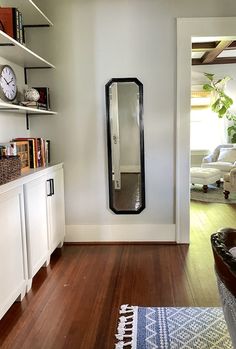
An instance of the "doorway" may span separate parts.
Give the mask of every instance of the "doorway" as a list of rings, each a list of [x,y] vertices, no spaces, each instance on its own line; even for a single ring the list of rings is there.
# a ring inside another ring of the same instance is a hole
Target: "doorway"
[[[191,88],[191,55],[192,37],[208,37],[213,41],[217,38],[221,40],[230,39],[234,40],[236,33],[236,17],[229,18],[185,18],[177,19],[177,109],[176,128],[177,132],[176,137],[176,241],[179,243],[189,243],[190,239],[190,195],[189,191],[190,173],[190,101],[191,96],[190,92]]]

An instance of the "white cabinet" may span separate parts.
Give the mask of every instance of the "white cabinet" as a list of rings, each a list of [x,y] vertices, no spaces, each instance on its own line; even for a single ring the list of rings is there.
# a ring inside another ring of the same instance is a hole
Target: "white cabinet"
[[[0,186],[0,278],[1,282],[0,287],[0,320],[17,298],[20,300],[24,297],[26,290],[31,289],[32,278],[43,265],[47,265],[50,260],[50,255],[57,246],[62,246],[64,241],[65,229],[64,192],[63,168],[62,163],[48,168],[32,170],[29,174],[7,184]]]
[[[65,218],[64,195],[64,180],[63,169],[61,168],[52,173],[48,178],[49,184],[49,193],[47,197],[48,217],[49,239],[49,250],[51,254],[57,247],[61,247],[63,245],[65,234]]]
[[[0,278],[1,282],[0,289],[0,320],[6,312],[18,297],[21,301],[25,294],[27,277],[26,256],[25,230],[24,219],[24,214],[23,191],[22,186],[18,186],[18,187],[1,192],[0,197],[0,225],[1,229],[0,238]]]
[[[27,243],[28,263],[29,278],[32,282],[33,277],[42,266],[44,263],[46,264],[48,257],[48,248],[49,250],[47,227],[47,212],[46,189],[46,184],[47,176],[42,176],[29,182],[24,185],[25,212],[26,224]],[[29,288],[31,287],[31,283],[29,283]]]
[[[29,278],[27,287],[28,291],[31,288],[32,278],[43,265],[47,266],[50,261],[50,256],[56,247],[60,247],[63,245],[65,233],[65,221],[64,198],[64,186],[63,167],[58,167],[60,168],[51,169],[48,173],[30,181],[24,184],[25,215],[26,219],[27,252],[28,256],[28,262]]]

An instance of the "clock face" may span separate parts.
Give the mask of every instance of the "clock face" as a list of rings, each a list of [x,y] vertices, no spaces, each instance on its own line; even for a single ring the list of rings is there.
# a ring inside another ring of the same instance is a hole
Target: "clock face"
[[[13,101],[16,97],[17,94],[16,77],[14,72],[10,66],[5,65],[2,70],[0,77],[0,89],[2,93],[1,94],[6,99],[10,101]]]

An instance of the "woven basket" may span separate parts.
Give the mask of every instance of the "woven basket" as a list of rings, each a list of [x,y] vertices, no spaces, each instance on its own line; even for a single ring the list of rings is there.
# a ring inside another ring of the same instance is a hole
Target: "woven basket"
[[[17,156],[7,156],[9,157],[4,157],[0,158],[0,185],[3,184],[4,184],[17,178],[21,175],[21,162],[19,157]]]

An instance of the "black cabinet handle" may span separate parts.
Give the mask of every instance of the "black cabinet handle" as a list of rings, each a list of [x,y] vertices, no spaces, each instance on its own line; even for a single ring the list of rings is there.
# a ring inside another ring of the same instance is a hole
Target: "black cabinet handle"
[[[49,180],[51,181],[51,194],[54,195],[54,179]]]
[[[51,183],[51,179],[47,180],[47,181],[49,184],[50,191],[48,195],[47,193],[47,196],[52,196],[52,192]]]
[[[50,191],[48,195],[47,193],[47,196],[53,196],[54,194],[54,179],[48,179],[47,181],[49,184]]]

